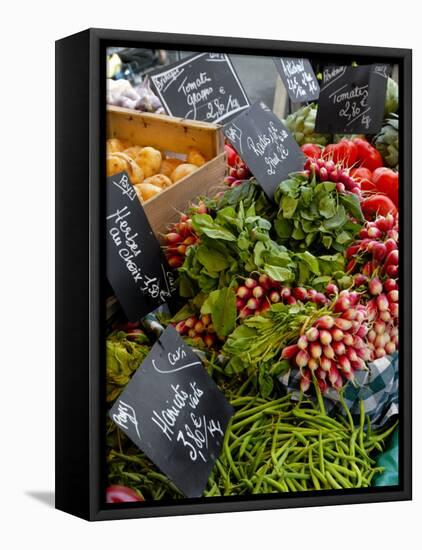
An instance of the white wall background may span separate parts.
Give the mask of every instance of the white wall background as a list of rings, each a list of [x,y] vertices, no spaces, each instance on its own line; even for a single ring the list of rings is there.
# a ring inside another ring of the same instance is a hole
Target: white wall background
[[[417,3],[409,0],[373,2],[367,0],[279,2],[274,1],[180,0],[149,2],[128,0],[120,2],[106,0],[58,2],[15,0],[3,3],[1,22],[0,151],[1,180],[0,184],[1,292],[0,415],[0,544],[5,549],[26,548],[59,549],[131,547],[150,549],[193,547],[202,550],[213,548],[310,548],[317,550],[332,547],[348,550],[353,548],[395,550],[418,535],[422,515],[420,462],[421,458],[421,407],[418,392],[422,385],[421,367],[417,353],[414,362],[414,383],[415,391],[414,426],[415,500],[411,502],[185,517],[90,524],[56,511],[45,503],[53,489],[54,327],[54,40],[89,27],[96,27],[356,44],[414,48],[414,126],[415,132],[414,200],[415,290],[420,279],[422,230],[419,224],[422,195],[420,172],[421,123],[420,94],[415,91],[422,89],[420,66],[421,47],[420,19],[416,12]],[[420,318],[415,314],[415,340],[421,329]],[[420,295],[415,295],[414,312],[422,308]],[[419,544],[413,541],[408,548],[416,548]]]

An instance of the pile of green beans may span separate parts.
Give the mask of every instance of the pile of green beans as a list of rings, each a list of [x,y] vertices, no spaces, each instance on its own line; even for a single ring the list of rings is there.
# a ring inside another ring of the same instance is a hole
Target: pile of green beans
[[[222,384],[222,390],[235,409],[235,413],[226,431],[222,450],[210,475],[204,496],[212,497],[309,491],[333,489],[350,489],[370,486],[374,475],[383,471],[376,465],[375,456],[383,450],[385,443],[397,424],[374,432],[361,402],[360,423],[355,426],[349,410],[343,400],[344,415],[339,411],[327,415],[321,394],[317,388],[317,403],[306,399],[294,402],[290,394],[279,398],[263,398],[257,394],[250,378],[242,384],[232,379],[230,385]],[[173,483],[108,420],[108,478],[110,484],[123,484],[140,491],[146,500],[178,499],[183,497]]]
[[[334,489],[350,489],[370,486],[373,476],[384,469],[377,467],[372,454],[383,451],[383,444],[396,426],[373,433],[362,403],[359,426],[355,426],[347,406],[343,403],[346,415],[337,414],[333,417],[326,414],[320,393],[317,404],[307,400],[293,402],[290,395],[271,400],[266,400],[252,395],[235,398],[230,400],[236,411],[226,432],[222,451],[210,476],[205,496],[221,496],[294,492]]]

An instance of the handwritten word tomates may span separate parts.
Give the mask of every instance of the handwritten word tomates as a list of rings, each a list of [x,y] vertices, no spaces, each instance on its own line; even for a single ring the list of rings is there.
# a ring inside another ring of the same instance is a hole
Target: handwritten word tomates
[[[179,61],[173,65],[161,68],[150,75],[151,81],[157,92],[168,114],[185,118],[210,122],[220,122],[248,107],[249,102],[232,64],[227,54],[204,53],[194,55]]]
[[[374,65],[364,65],[356,67],[328,67],[323,70],[323,85],[320,95],[316,121],[316,131],[323,133],[362,133],[369,134],[376,133],[381,128],[384,112],[384,105],[389,66],[381,64]]]

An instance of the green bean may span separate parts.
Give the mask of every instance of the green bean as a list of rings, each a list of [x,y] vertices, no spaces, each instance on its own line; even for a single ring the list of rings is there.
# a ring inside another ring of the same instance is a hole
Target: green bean
[[[331,449],[326,449],[325,452],[328,456],[333,456],[334,459],[336,456],[341,457],[346,460],[348,460],[352,463],[353,462],[359,463],[363,465],[367,466],[367,461],[360,459],[360,458],[353,455],[347,454],[338,453],[338,452]]]
[[[287,492],[288,490],[285,484],[283,486],[281,482],[278,482],[274,480],[270,477],[268,476],[264,476],[265,481],[270,485],[276,489],[280,492]]]
[[[335,467],[335,468],[337,471],[350,477],[355,478],[357,477],[356,472],[350,470],[346,467],[343,466],[339,464],[338,463]],[[326,461],[326,464],[331,464],[330,462]]]
[[[326,485],[327,485],[327,481],[326,477],[318,468],[314,466],[312,469],[314,474],[318,478],[320,482]]]
[[[254,488],[253,493],[256,494],[259,492],[261,485],[264,480],[265,475],[268,468],[268,465],[265,464],[264,466],[260,468],[260,470],[256,473],[258,474],[257,479],[257,481]],[[262,470],[262,473],[259,472]]]
[[[293,482],[293,480],[288,478],[289,479],[285,479],[285,481],[291,492],[297,492],[297,490],[296,486]]]
[[[252,436],[252,434],[249,434],[248,436],[244,438],[244,440],[241,445],[239,450],[239,454],[238,455],[240,459],[243,455],[244,455],[251,440]]]
[[[299,480],[294,478],[290,480],[296,487],[298,491],[302,491],[307,490],[306,485],[301,484]]]
[[[245,484],[251,492],[253,492],[254,486],[252,482],[248,479],[246,478],[242,478],[241,482]]]
[[[239,472],[233,460],[228,442],[227,436],[224,440],[223,446],[225,453],[225,455],[234,474],[239,481],[241,477]]]
[[[297,472],[284,471],[283,476],[284,479],[291,479],[304,480],[308,480],[310,479],[310,475],[308,474],[297,473]]]
[[[255,413],[265,409],[272,408],[275,404],[283,402],[284,398],[280,398],[280,399],[273,401],[270,403],[265,403],[244,411],[238,412],[236,412],[233,418],[237,420],[246,416],[255,414]],[[278,412],[277,410],[276,413]]]
[[[330,471],[327,470],[326,472],[326,476],[327,480],[330,484],[332,488],[337,489],[341,489],[343,488],[334,478],[331,474]]]
[[[339,472],[338,468],[327,462],[326,467],[327,471],[342,487],[347,488],[352,488],[353,486],[348,479],[347,479]]]
[[[357,477],[357,480],[355,486],[358,488],[362,486],[363,478],[362,479],[362,474],[360,470],[354,461],[350,463],[352,464],[351,465],[354,470]]]
[[[346,413],[347,418],[348,418],[351,429],[354,430],[354,422],[349,409],[346,404],[344,400],[343,391],[341,391],[338,393],[340,401]]]
[[[256,456],[254,463],[252,465],[252,472],[254,472],[255,471],[265,449],[265,445],[262,445],[259,451]],[[270,438],[269,437],[266,441],[266,443],[267,443]]]
[[[320,432],[319,437],[319,444],[318,448],[319,452],[319,458],[320,468],[323,475],[325,475],[325,471],[324,456],[322,441],[322,436]]]

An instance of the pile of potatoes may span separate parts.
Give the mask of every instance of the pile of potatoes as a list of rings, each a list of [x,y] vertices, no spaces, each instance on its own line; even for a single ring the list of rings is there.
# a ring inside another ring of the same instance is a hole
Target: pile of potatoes
[[[160,151],[152,147],[141,147],[122,139],[112,138],[107,140],[107,177],[123,171],[127,172],[141,202],[145,202],[175,183],[196,170],[206,162],[205,158],[198,150],[193,148],[189,149],[185,160],[169,156],[163,156]]]

